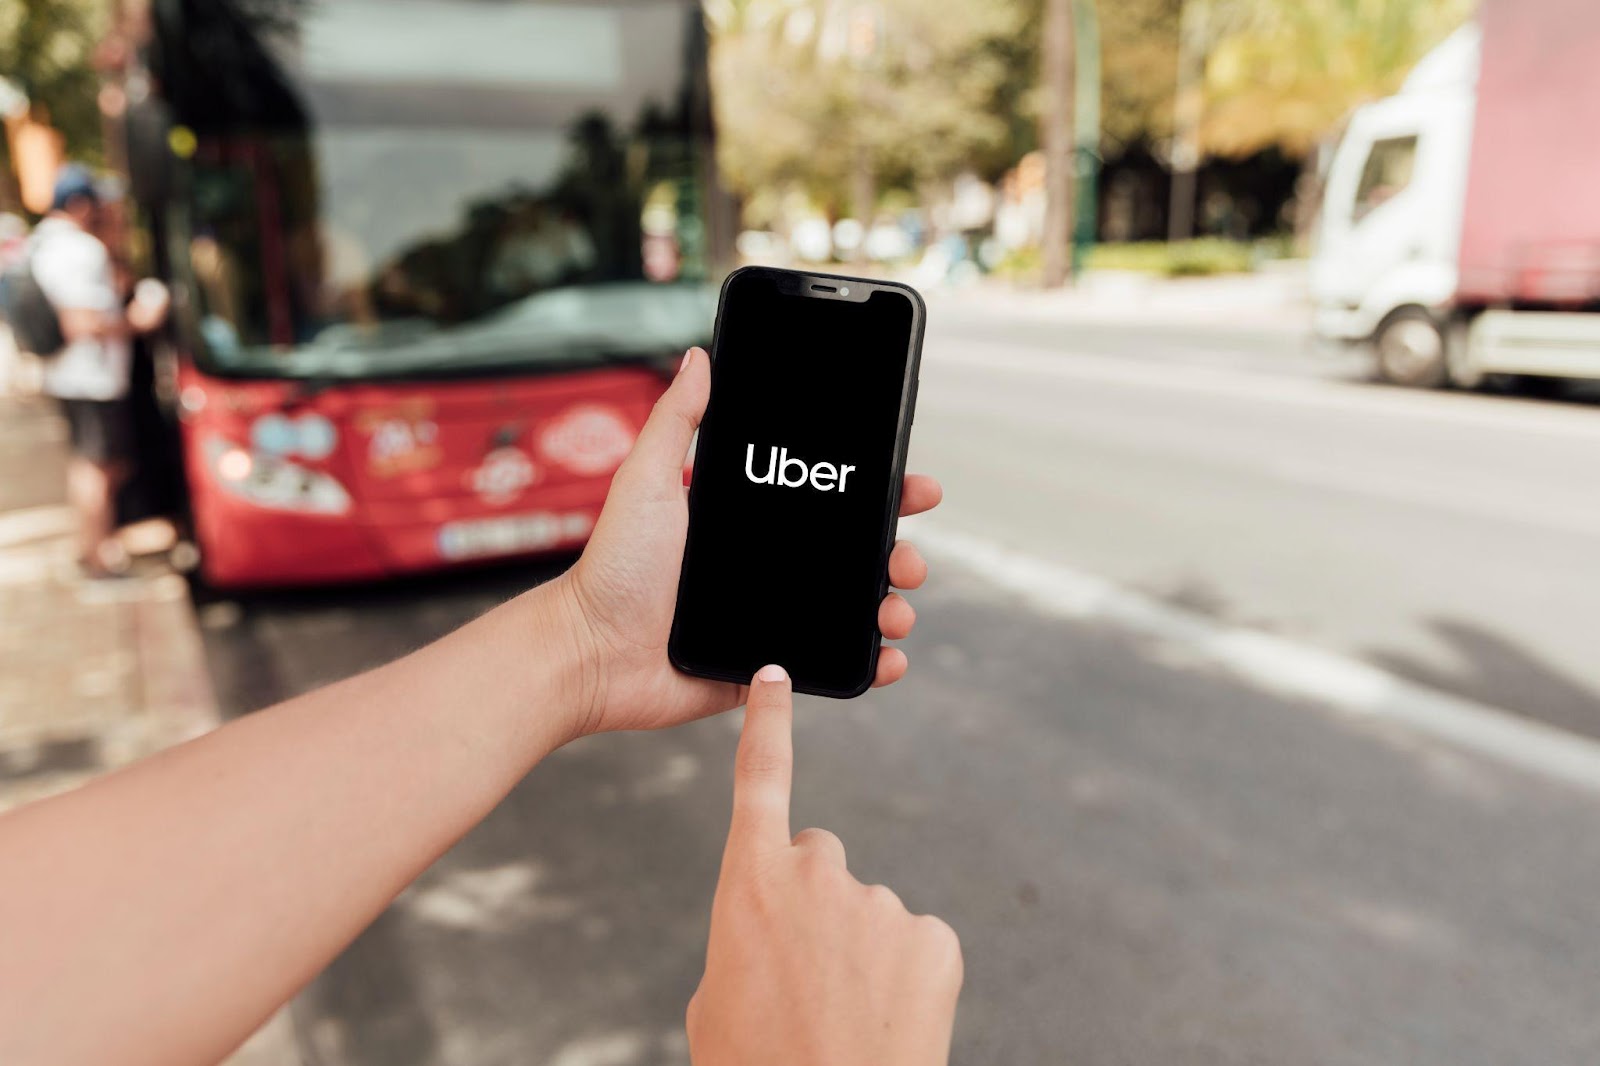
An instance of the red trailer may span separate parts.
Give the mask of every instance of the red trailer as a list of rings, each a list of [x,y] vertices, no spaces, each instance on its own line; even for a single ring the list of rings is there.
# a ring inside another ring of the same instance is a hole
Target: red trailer
[[[1480,13],[1483,47],[1478,80],[1477,105],[1462,227],[1458,304],[1465,308],[1519,305],[1574,309],[1600,301],[1600,126],[1600,5],[1590,0],[1490,0]]]

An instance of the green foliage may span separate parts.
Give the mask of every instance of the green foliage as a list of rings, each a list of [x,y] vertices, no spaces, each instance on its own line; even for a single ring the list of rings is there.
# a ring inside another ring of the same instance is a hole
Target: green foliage
[[[1280,250],[1277,242],[1246,242],[1215,238],[1201,238],[1182,242],[1139,242],[1099,245],[1090,250],[1086,267],[1092,270],[1116,270],[1155,274],[1167,277],[1190,277],[1252,272],[1263,259],[1275,257]]]
[[[1089,249],[1085,265],[1087,271],[1121,271],[1176,278],[1253,272],[1261,262],[1288,254],[1287,244],[1281,239],[1247,242],[1215,238],[1202,238],[1183,242],[1136,242],[1100,244]],[[1030,247],[1009,252],[996,266],[994,272],[999,277],[1027,282],[1036,282],[1041,273],[1042,261],[1039,249]]]
[[[1201,139],[1216,154],[1240,156],[1277,144],[1291,154],[1302,154],[1334,132],[1354,107],[1396,91],[1417,60],[1470,17],[1477,0],[1188,0],[1212,3],[1212,23],[1220,27],[1209,55],[1206,74],[1207,109]]]
[[[1176,88],[1178,26],[1183,0],[1101,0],[1098,6],[1101,25],[1103,74],[1102,128],[1108,154],[1119,147],[1143,141],[1161,141],[1171,137],[1173,128],[1173,101]]]
[[[723,168],[733,185],[747,194],[796,186],[842,214],[865,179],[872,186],[911,189],[942,181],[987,158],[1003,169],[1013,121],[997,104],[1018,77],[1008,56],[1025,22],[1024,0],[745,0],[712,7]]]
[[[0,0],[0,74],[27,94],[31,101],[47,109],[52,124],[64,135],[69,156],[96,161],[100,156],[101,126],[97,103],[98,77],[91,64],[92,52],[106,30],[111,6],[106,0]]]

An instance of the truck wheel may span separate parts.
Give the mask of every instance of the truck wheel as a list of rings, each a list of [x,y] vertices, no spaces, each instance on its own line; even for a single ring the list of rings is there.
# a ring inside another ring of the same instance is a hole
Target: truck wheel
[[[1427,312],[1419,308],[1407,308],[1394,313],[1380,327],[1374,339],[1378,374],[1381,380],[1394,384],[1423,388],[1436,388],[1446,385],[1449,374],[1446,338],[1439,326]]]
[[[1455,320],[1445,331],[1447,371],[1449,382],[1455,388],[1468,391],[1486,390],[1491,392],[1494,388],[1494,379],[1500,375],[1486,373],[1478,367],[1472,357],[1469,327],[1465,321]]]

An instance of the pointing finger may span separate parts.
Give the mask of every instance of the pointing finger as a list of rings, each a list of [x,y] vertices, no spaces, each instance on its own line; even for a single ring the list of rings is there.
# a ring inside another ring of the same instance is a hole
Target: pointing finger
[[[728,856],[753,848],[780,848],[790,844],[789,809],[792,774],[792,689],[789,677],[782,667],[771,665],[762,668],[752,680],[743,729],[736,757],[732,822],[727,845]]]

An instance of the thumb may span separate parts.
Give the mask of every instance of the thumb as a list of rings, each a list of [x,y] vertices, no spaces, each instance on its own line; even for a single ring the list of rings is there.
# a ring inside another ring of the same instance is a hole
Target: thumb
[[[672,383],[657,402],[623,466],[629,477],[637,477],[650,484],[671,486],[674,492],[682,488],[683,469],[693,437],[699,427],[709,398],[710,386],[710,358],[702,348],[694,347],[687,352]]]

